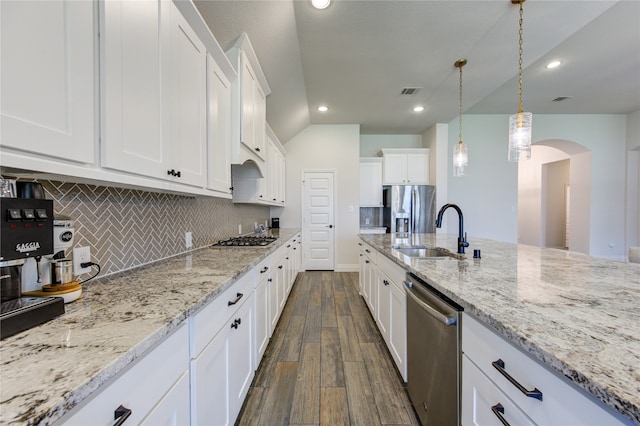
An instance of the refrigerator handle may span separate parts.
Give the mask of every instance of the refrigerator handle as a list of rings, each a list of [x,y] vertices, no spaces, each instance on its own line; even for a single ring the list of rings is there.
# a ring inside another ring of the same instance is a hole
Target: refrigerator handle
[[[418,223],[419,207],[418,209],[419,203],[419,199],[418,190],[414,188],[413,193],[411,199],[411,233],[414,235],[418,228]]]

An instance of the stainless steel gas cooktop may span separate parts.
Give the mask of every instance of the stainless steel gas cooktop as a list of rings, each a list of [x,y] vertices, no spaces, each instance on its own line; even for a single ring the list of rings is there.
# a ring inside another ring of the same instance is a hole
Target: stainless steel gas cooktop
[[[215,247],[257,247],[266,246],[272,243],[278,239],[275,237],[263,235],[251,235],[249,236],[244,236],[236,237],[225,240],[221,240],[211,246]]]

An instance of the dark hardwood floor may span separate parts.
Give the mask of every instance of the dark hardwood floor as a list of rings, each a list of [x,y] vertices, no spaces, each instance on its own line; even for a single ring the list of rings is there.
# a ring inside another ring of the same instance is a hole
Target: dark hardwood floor
[[[310,271],[299,274],[255,377],[237,424],[247,425],[419,425],[400,377],[364,301],[358,294],[358,274],[317,271]]]

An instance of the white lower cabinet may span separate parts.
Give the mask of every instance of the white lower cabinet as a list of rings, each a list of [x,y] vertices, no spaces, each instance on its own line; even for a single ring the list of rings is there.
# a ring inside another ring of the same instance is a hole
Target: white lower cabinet
[[[255,300],[254,315],[254,369],[257,369],[268,344],[271,333],[271,325],[269,313],[269,295],[271,286],[270,275],[270,259],[268,258],[258,265],[257,270],[256,286],[254,300]]]
[[[109,383],[95,396],[60,419],[56,424],[73,425],[112,425],[114,421],[114,412],[121,406],[132,412],[127,420],[128,424],[189,424],[190,414],[188,380],[189,338],[187,325],[183,324],[171,335],[130,367],[125,372]]]
[[[462,413],[462,425],[500,426],[505,424],[502,420],[506,421],[508,425],[535,425],[532,421],[471,362],[467,356],[463,354],[462,361],[463,380],[462,395],[463,402]]]
[[[478,410],[482,410],[482,415],[486,415],[486,407],[481,409],[475,406],[484,398],[488,400],[486,404],[493,406],[499,402],[505,407],[505,417],[520,410],[532,423],[542,425],[618,425],[626,423],[619,415],[553,371],[544,366],[467,314],[464,314],[462,322],[462,349],[467,363],[463,365],[462,378],[462,425],[485,424],[482,420],[478,423]],[[503,401],[510,401],[517,409],[507,409]],[[531,396],[527,396],[517,387],[516,382],[525,390],[531,392]],[[526,424],[514,419],[510,424]],[[490,410],[489,413],[497,419],[496,415]],[[489,396],[496,393],[499,397]]]
[[[180,378],[166,395],[140,424],[150,426],[156,426],[160,425],[169,426],[180,426],[190,424],[190,410],[186,408],[190,406],[189,375],[188,371],[185,371]]]
[[[390,313],[389,336],[387,340],[388,348],[404,381],[407,382],[407,337],[406,314],[406,293],[402,281],[400,283],[392,282],[390,289]]]
[[[405,275],[405,270],[365,243],[359,243],[360,251],[360,292],[365,300],[394,360],[397,368],[403,379],[407,380],[406,306],[406,295],[403,283]]]
[[[191,391],[191,425],[226,425],[233,424],[248,390],[254,374],[253,353],[253,293],[255,281],[255,270],[252,270],[239,279],[236,283],[202,310],[190,318],[192,334]]]

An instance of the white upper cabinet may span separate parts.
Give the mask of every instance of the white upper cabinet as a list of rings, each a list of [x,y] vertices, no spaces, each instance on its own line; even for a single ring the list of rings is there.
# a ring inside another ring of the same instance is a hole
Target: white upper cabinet
[[[270,93],[270,89],[251,44],[245,32],[238,39],[234,45],[226,54],[240,76],[232,83],[232,129],[231,162],[235,164],[243,164],[248,160],[260,163],[267,160],[266,135],[266,98]]]
[[[383,207],[382,192],[382,171],[383,169],[382,158],[375,157],[373,158],[360,158],[360,207]]]
[[[383,149],[383,185],[406,185],[429,184],[429,149]]]
[[[109,168],[203,187],[206,182],[204,155],[206,144],[206,49],[172,2],[167,0],[145,2],[109,1],[102,3],[104,9],[102,27],[103,74],[102,78],[103,98],[102,165]]]
[[[1,1],[0,5],[1,25],[1,49],[2,53],[0,98],[1,130],[0,145],[3,150],[2,165],[8,166],[5,148],[83,163],[93,163],[96,138],[94,77],[95,3],[87,1],[48,1],[44,2],[22,1]]]
[[[163,103],[169,107],[169,115],[163,121],[170,129],[170,138],[171,156],[166,160],[167,169],[176,169],[180,174],[178,182],[201,186],[206,186],[207,175],[205,157],[207,142],[207,120],[206,51],[205,47],[172,1],[169,27],[170,53],[163,69],[169,72],[167,81],[169,88],[168,99]]]
[[[207,153],[208,163],[208,188],[227,198],[231,197],[230,139],[231,135],[230,122],[231,94],[231,83],[211,56],[207,56],[207,91],[208,107],[207,111],[208,117],[208,149]]]

